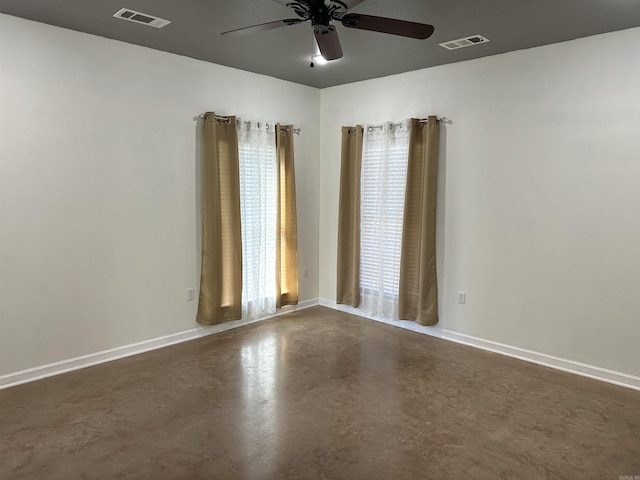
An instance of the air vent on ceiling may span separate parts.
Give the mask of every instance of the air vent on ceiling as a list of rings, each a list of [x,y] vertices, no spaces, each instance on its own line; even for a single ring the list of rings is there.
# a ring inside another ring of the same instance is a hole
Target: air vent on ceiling
[[[150,26],[158,28],[162,28],[172,22],[171,21],[149,15],[132,10],[124,8],[117,12],[113,15],[114,17]]]
[[[468,37],[452,40],[447,42],[441,43],[439,45],[449,50],[453,50],[488,42],[490,41],[487,38],[481,35],[474,35]]]

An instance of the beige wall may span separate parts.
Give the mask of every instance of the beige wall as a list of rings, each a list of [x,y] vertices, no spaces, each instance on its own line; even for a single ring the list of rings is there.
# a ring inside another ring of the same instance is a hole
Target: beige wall
[[[443,128],[439,178],[438,260],[441,324],[436,327],[632,375],[640,376],[640,176],[640,28],[322,90],[320,193],[320,298],[335,302],[335,278],[340,146],[340,126],[438,114],[452,120]],[[456,304],[457,291],[467,291],[467,305]]]

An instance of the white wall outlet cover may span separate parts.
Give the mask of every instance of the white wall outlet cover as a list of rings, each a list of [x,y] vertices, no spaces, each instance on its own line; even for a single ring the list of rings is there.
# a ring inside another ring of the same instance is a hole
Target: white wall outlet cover
[[[187,291],[187,301],[191,301],[195,299],[195,289],[193,288],[188,288]]]
[[[463,292],[459,291],[457,295],[457,303],[461,304],[465,304],[466,300],[466,292]]]

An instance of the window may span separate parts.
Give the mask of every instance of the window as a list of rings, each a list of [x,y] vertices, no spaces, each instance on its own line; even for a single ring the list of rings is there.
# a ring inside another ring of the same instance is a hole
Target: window
[[[242,310],[244,319],[252,319],[275,313],[276,305],[276,267],[275,262],[277,211],[277,173],[275,135],[275,124],[240,120],[238,126],[238,139],[240,174],[240,189],[243,271]]]
[[[366,126],[364,132],[361,181],[361,231],[360,236],[361,248],[360,271],[361,309],[372,315],[388,318],[397,318],[397,309],[399,282],[399,273],[409,138],[409,121],[401,123],[388,123],[376,126]]]

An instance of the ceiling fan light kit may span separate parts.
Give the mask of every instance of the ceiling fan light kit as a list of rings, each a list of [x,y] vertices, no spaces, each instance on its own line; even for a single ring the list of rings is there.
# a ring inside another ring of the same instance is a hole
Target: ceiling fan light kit
[[[343,53],[336,28],[331,22],[340,22],[344,27],[420,39],[430,38],[434,31],[433,25],[362,14],[348,13],[346,12],[365,0],[272,0],[278,3],[291,8],[299,18],[285,19],[233,30],[221,33],[225,36],[238,36],[293,25],[307,21],[311,22],[314,36],[317,42],[322,57],[327,61],[335,60],[342,57]],[[312,68],[314,63],[312,58]]]
[[[312,69],[316,65],[324,65],[329,62],[321,55],[312,55],[311,57],[311,61],[310,66]]]

